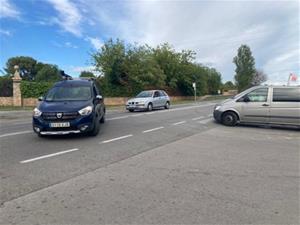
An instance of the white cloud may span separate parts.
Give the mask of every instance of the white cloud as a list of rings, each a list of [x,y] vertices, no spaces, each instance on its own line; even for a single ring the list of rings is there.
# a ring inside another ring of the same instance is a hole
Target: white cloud
[[[48,2],[52,4],[54,8],[58,13],[58,17],[52,18],[53,22],[60,26],[63,30],[71,33],[77,36],[81,36],[82,34],[82,30],[80,26],[80,24],[82,20],[82,16],[75,4],[68,0],[48,0]]]
[[[11,36],[12,35],[11,31],[2,29],[0,29],[0,34],[7,36]]]
[[[63,43],[64,44],[61,44],[55,41],[50,42],[55,46],[61,48],[70,48],[77,49],[78,47],[79,46],[75,45],[68,41]]]
[[[90,1],[81,1],[82,6],[90,12],[89,16],[106,32],[104,38],[120,38],[130,42],[146,43],[153,46],[167,42],[171,43],[177,50],[186,49],[194,50],[197,54],[197,61],[209,65],[214,65],[223,75],[224,81],[233,79],[235,66],[232,62],[233,57],[237,54],[238,47],[242,44],[249,45],[256,60],[256,68],[263,69],[268,74],[270,79],[278,79],[271,75],[282,70],[283,65],[271,68],[269,61],[273,61],[277,57],[287,55],[292,49],[299,50],[299,23],[298,18],[299,6],[297,1],[202,1],[128,1],[120,3],[105,1],[101,1],[100,5],[98,1],[92,0]],[[287,60],[297,62],[299,54],[295,54]],[[294,70],[300,67],[295,64],[289,66]],[[284,77],[286,75],[277,75]]]
[[[18,11],[18,9],[13,5],[8,1],[10,0],[0,0],[0,18],[4,18],[6,17],[10,18],[14,18],[18,19],[20,15],[20,11]]]
[[[98,38],[88,37],[86,37],[85,40],[90,42],[95,49],[97,50],[101,48],[103,44],[104,44],[102,40]]]
[[[69,66],[69,70],[67,71],[71,72],[69,73],[74,75],[77,76],[83,71],[86,71],[94,73],[97,76],[101,75],[100,74],[100,72],[96,70],[95,66]]]

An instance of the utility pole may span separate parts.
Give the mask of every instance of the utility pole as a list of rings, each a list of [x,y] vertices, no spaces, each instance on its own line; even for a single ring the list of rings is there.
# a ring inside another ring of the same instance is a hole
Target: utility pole
[[[192,86],[193,84],[194,94],[194,100],[196,103],[196,83],[194,81],[193,83]]]

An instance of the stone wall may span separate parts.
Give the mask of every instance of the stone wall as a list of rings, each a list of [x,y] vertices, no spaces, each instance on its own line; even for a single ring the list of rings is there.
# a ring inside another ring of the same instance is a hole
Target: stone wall
[[[0,106],[13,106],[13,97],[0,97]]]

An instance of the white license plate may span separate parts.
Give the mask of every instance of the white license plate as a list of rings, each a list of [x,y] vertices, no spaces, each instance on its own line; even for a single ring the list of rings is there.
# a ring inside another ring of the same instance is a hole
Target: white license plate
[[[64,122],[60,123],[50,123],[50,127],[54,128],[61,127],[70,127],[70,123],[68,122]]]

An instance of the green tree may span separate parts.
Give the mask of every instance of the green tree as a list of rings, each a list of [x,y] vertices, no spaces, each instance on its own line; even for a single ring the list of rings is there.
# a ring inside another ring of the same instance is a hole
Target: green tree
[[[38,70],[38,71],[35,78],[35,81],[41,81],[48,82],[57,81],[61,79],[61,76],[58,67],[54,65],[48,64],[39,65],[42,67]]]
[[[36,74],[35,68],[37,61],[34,59],[30,57],[24,56],[19,56],[15,57],[9,58],[6,64],[6,68],[3,70],[5,70],[7,74],[13,75],[15,72],[14,66],[17,65],[19,66],[20,72],[21,77],[25,80],[33,80]]]
[[[212,68],[208,68],[208,77],[207,81],[208,91],[209,94],[216,94],[219,92],[217,91],[221,89],[221,74],[216,71],[216,70]]]
[[[222,89],[225,90],[231,90],[236,88],[232,81],[228,81],[224,84],[223,85]]]
[[[95,74],[89,71],[81,71],[80,75],[78,76],[81,77],[89,77],[94,78],[97,76],[93,75]]]
[[[235,78],[236,84],[239,91],[242,91],[252,86],[252,83],[255,72],[255,62],[254,58],[250,49],[247,45],[241,45],[238,50],[237,56],[234,57],[233,62],[234,62],[236,66],[235,73],[236,71]]]
[[[252,80],[252,85],[255,86],[262,84],[263,82],[267,81],[267,75],[261,70],[256,70]]]

